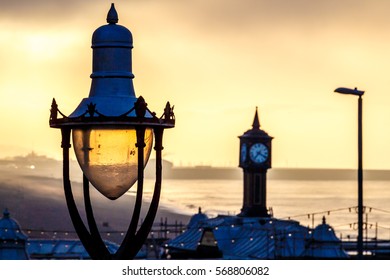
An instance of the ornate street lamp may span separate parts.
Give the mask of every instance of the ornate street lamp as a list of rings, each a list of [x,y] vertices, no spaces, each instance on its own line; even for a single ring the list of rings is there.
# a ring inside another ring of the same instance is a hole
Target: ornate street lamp
[[[133,85],[132,61],[131,57],[132,41],[132,33],[126,28],[117,24],[118,16],[113,3],[107,15],[108,24],[100,27],[95,31],[92,38],[93,60],[93,68],[91,88],[88,98],[84,98],[74,112],[67,116],[60,111],[54,98],[51,106],[50,127],[61,129],[62,136],[63,162],[63,181],[66,201],[70,216],[78,236],[92,259],[133,259],[144,243],[149,233],[156,215],[160,197],[162,174],[162,141],[164,128],[174,128],[175,120],[173,110],[168,101],[161,117],[150,111],[142,97],[136,98]],[[112,254],[108,251],[100,235],[94,216],[90,200],[89,187],[90,183],[102,194],[113,201],[129,190],[136,181],[137,189],[136,199],[132,216],[127,232],[122,243],[116,253]],[[84,223],[79,213],[73,196],[69,173],[69,152],[71,135],[76,156],[83,173],[83,192],[88,228]],[[137,229],[140,216],[142,201],[144,169],[151,153],[153,138],[156,157],[156,175],[154,191],[150,207],[138,230]]]

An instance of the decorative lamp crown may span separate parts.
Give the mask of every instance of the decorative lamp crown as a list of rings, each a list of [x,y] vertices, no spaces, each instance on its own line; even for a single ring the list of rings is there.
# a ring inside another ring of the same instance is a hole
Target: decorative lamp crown
[[[89,97],[82,100],[80,104],[70,117],[77,117],[82,116],[90,103],[95,104],[101,114],[108,116],[117,116],[126,113],[129,109],[129,104],[134,104],[136,98],[133,83],[134,76],[132,72],[132,56],[133,40],[131,32],[125,27],[117,24],[118,20],[118,16],[113,3],[107,15],[107,24],[96,29],[92,36],[93,61],[91,78],[92,79]]]

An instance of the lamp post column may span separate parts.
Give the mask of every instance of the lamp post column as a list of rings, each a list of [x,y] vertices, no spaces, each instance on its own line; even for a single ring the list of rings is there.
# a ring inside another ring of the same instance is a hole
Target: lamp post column
[[[362,97],[363,96],[359,95],[358,102],[358,237],[357,244],[358,258],[362,259],[363,253],[363,175],[362,142]]]

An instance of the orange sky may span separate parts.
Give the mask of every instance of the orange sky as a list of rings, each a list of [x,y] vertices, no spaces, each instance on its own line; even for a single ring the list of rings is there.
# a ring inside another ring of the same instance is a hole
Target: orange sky
[[[164,157],[178,165],[191,165],[238,166],[238,137],[251,127],[255,109],[258,105],[262,128],[273,136],[273,167],[326,167],[355,168],[357,156],[357,101],[355,97],[338,95],[332,91],[339,86],[356,87],[366,91],[364,99],[364,167],[390,169],[390,163],[390,85],[388,76],[390,72],[390,2],[378,0],[369,1],[251,0],[123,1],[115,1],[120,23],[132,31],[134,39],[133,60],[134,83],[137,96],[143,95],[152,110],[160,114],[167,100],[174,104],[177,123],[174,129],[166,131],[164,141]],[[90,42],[93,31],[104,23],[111,1],[78,1],[18,0],[2,3],[0,14],[0,124],[1,128],[0,157],[26,154],[32,150],[57,158],[61,158],[60,131],[49,128],[48,122],[51,99],[55,97],[62,112],[69,114],[89,92],[92,54]]]

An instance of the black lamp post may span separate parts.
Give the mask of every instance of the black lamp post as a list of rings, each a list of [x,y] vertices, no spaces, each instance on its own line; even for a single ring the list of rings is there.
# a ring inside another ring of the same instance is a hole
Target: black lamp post
[[[359,90],[356,88],[352,89],[340,87],[340,88],[335,89],[335,92],[343,94],[346,94],[358,96],[358,234],[357,245],[358,257],[362,259],[363,253],[363,171],[362,148],[362,98],[364,91]]]
[[[113,3],[107,17],[108,24],[100,27],[95,31],[92,38],[93,58],[93,68],[91,88],[88,98],[84,98],[74,112],[67,117],[58,109],[57,102],[53,99],[50,117],[50,127],[61,129],[62,136],[63,162],[63,180],[65,196],[70,216],[78,236],[92,259],[133,259],[144,243],[151,229],[157,210],[160,196],[162,175],[162,141],[164,129],[174,127],[175,121],[173,110],[168,101],[161,117],[150,111],[142,97],[136,98],[134,90],[131,58],[132,40],[131,32],[126,28],[117,24],[118,16]],[[126,234],[122,243],[116,253],[112,254],[108,251],[100,235],[94,216],[90,199],[89,188],[90,183],[101,193],[109,199],[114,200],[124,194],[137,180],[137,187],[136,200],[131,220]],[[73,195],[69,175],[69,153],[71,133],[76,157],[83,172],[83,189],[85,209],[88,224],[87,228],[79,214]],[[150,207],[143,222],[137,230],[142,204],[144,169],[150,155],[153,139],[155,143],[154,147],[156,155],[156,175],[154,191]]]

